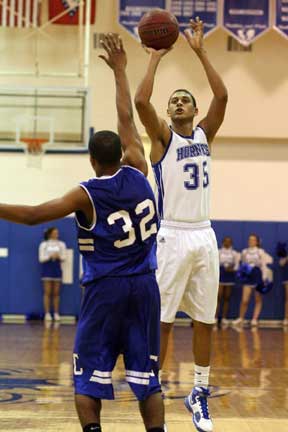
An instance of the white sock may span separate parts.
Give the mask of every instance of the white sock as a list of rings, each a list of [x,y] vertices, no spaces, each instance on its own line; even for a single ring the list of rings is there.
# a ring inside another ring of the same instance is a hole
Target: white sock
[[[162,369],[159,369],[158,375],[158,379],[160,386],[162,383]]]
[[[199,366],[195,364],[194,369],[194,385],[200,387],[208,388],[209,382],[210,366],[206,367]]]

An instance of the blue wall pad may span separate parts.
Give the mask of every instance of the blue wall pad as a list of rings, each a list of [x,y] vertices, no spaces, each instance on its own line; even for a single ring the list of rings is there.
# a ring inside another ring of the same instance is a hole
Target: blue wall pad
[[[43,316],[42,293],[42,286],[40,276],[40,265],[38,261],[38,247],[43,238],[43,232],[47,227],[56,226],[59,230],[61,239],[66,243],[67,248],[74,248],[73,283],[61,286],[61,302],[60,311],[62,315],[71,315],[78,316],[80,307],[81,295],[81,289],[79,283],[79,255],[77,247],[77,243],[75,223],[73,218],[65,218],[54,222],[33,227],[29,227],[15,224],[0,220],[0,248],[8,248],[9,253],[8,257],[0,257],[0,314],[23,314],[31,316]],[[233,238],[235,250],[240,251],[247,246],[247,240],[250,233],[255,233],[260,236],[263,248],[274,257],[275,262],[274,269],[274,286],[271,292],[264,296],[264,304],[260,319],[283,319],[284,311],[284,292],[281,280],[281,270],[278,265],[278,259],[275,255],[275,248],[278,241],[288,242],[288,223],[280,222],[233,221],[218,220],[212,222],[217,238],[219,247],[224,236],[228,235]],[[229,318],[238,316],[239,306],[241,295],[241,286],[235,286],[230,303]],[[253,303],[252,300],[247,313],[247,318],[251,318]]]

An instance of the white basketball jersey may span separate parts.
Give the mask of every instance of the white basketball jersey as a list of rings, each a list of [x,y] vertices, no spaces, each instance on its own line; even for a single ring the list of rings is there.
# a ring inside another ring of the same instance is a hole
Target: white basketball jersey
[[[197,126],[190,137],[182,136],[171,130],[171,139],[161,160],[152,166],[156,183],[156,198],[158,205],[158,213],[161,218],[168,221],[187,222],[197,222],[210,220],[210,151],[205,133],[201,127]]]

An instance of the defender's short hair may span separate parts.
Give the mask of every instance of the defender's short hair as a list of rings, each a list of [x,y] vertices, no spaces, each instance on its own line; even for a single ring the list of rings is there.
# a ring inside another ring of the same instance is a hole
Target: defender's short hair
[[[191,92],[186,89],[178,89],[174,91],[169,98],[168,102],[168,106],[170,102],[173,95],[178,92],[184,92],[188,94],[191,98],[193,102],[195,109],[197,106],[196,100],[195,98],[192,94]]]
[[[120,162],[122,155],[121,143],[119,135],[111,131],[104,130],[96,133],[90,138],[88,147],[89,149],[90,156],[98,162],[99,164],[107,166],[115,165],[116,163]]]

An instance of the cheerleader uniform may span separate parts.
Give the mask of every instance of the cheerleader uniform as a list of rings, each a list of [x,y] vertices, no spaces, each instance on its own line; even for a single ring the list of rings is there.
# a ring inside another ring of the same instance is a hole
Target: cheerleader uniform
[[[230,248],[226,248],[222,247],[224,248],[219,249],[220,272],[220,284],[226,286],[231,286],[235,284],[236,272],[239,262],[239,255],[234,249]],[[232,268],[232,271],[227,270]]]
[[[281,275],[282,283],[284,284],[288,284],[288,257],[284,257],[286,258],[280,258],[279,262],[281,269]]]
[[[39,260],[42,266],[41,273],[41,279],[45,280],[62,281],[62,275],[61,262],[65,260],[66,247],[64,242],[58,240],[51,239],[41,242],[39,249]],[[53,259],[52,256],[56,253],[60,255],[60,259]]]
[[[258,247],[249,247],[251,248],[243,249],[241,259],[242,263],[245,263],[252,267],[252,271],[247,277],[247,281],[244,285],[255,288],[258,284],[262,282],[263,276],[263,271],[265,267],[265,254],[264,250]]]

